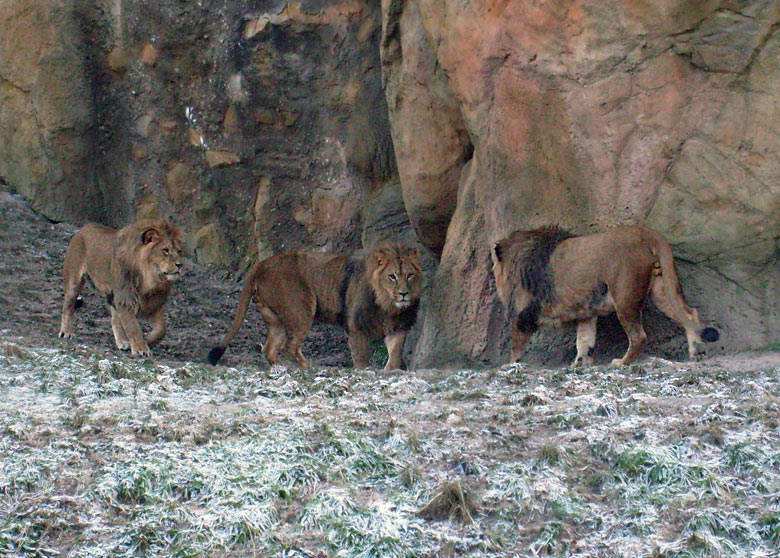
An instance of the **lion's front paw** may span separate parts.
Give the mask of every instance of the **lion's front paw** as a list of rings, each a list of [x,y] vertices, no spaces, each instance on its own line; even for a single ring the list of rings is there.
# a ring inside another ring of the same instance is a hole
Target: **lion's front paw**
[[[59,338],[69,339],[73,336],[71,331],[66,331],[61,329],[58,334]]]
[[[593,358],[589,356],[585,355],[578,355],[575,359],[572,364],[572,368],[589,367],[593,365]]]
[[[122,351],[126,351],[130,350],[130,343],[127,341],[123,342],[116,342],[117,348]]]
[[[144,344],[137,347],[133,347],[131,343],[131,356],[146,357],[151,357],[151,351],[149,347],[144,343]]]
[[[624,360],[620,358],[616,358],[611,361],[611,366],[616,367],[621,366],[625,366]]]

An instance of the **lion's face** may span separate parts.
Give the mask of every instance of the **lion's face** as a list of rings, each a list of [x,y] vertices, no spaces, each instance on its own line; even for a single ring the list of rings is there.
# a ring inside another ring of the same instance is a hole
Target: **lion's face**
[[[144,274],[151,283],[162,283],[168,281],[177,281],[181,274],[181,245],[178,230],[171,227],[154,227],[143,231],[142,240],[143,247],[140,253]]]
[[[381,247],[373,253],[372,258],[376,267],[371,274],[374,290],[380,305],[393,307],[399,310],[407,309],[419,300],[422,289],[422,275],[417,252],[414,248],[404,245],[391,245]]]

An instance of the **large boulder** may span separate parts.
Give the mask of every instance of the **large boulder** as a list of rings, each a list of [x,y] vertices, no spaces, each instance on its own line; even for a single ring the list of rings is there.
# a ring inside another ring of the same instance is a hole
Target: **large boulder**
[[[463,145],[448,140],[463,122],[474,154],[459,174],[457,202],[449,222],[440,223],[446,238],[413,364],[425,366],[447,362],[495,362],[506,358],[504,318],[497,303],[489,268],[489,244],[517,229],[557,222],[582,234],[617,223],[645,223],[662,231],[673,245],[689,303],[700,308],[703,319],[724,330],[724,343],[731,348],[757,347],[775,340],[780,329],[778,247],[780,232],[780,90],[780,6],[771,0],[749,2],[666,0],[646,4],[626,0],[534,1],[530,0],[442,2],[438,0],[384,0],[385,36],[383,42],[388,101],[405,200],[430,197],[431,181],[421,162],[434,161],[443,169],[449,161],[463,160]],[[651,342],[668,343],[669,320],[651,317]],[[394,108],[410,89],[428,109],[422,113]],[[451,209],[451,183],[438,179],[442,208]],[[404,155],[421,170],[420,176],[405,171]],[[551,343],[541,335],[537,347],[548,349]],[[436,114],[448,127],[425,115]],[[433,154],[444,143],[449,148]],[[409,209],[414,223],[414,202]]]

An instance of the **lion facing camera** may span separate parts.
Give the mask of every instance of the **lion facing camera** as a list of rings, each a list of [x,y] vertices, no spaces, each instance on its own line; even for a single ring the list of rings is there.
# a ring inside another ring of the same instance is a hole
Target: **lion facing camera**
[[[111,326],[117,347],[121,350],[130,350],[132,355],[150,356],[150,351],[166,334],[164,306],[174,283],[180,276],[181,233],[175,225],[159,220],[141,220],[118,231],[95,223],[87,224],[74,235],[68,247],[63,266],[64,298],[59,337],[71,338],[73,315],[82,302],[79,295],[88,276],[96,289],[107,298],[111,316]],[[153,327],[144,338],[137,316],[148,318]]]
[[[648,338],[640,322],[644,302],[649,296],[661,311],[686,329],[690,359],[699,359],[702,341],[715,342],[720,334],[712,327],[701,328],[697,310],[688,306],[684,301],[670,246],[660,233],[641,226],[618,226],[604,232],[582,236],[575,236],[558,227],[551,226],[533,230],[516,232],[492,247],[493,270],[499,297],[507,311],[511,322],[511,362],[519,359],[531,336],[540,325],[560,326],[572,322],[577,324],[576,356],[573,366],[591,365],[598,316],[615,312],[629,339],[629,348],[622,358],[613,360],[613,365],[625,365],[635,361]]]
[[[300,349],[313,321],[342,324],[347,330],[349,346],[355,368],[365,368],[369,366],[370,341],[383,337],[388,353],[385,370],[401,368],[405,338],[415,321],[422,287],[422,275],[417,250],[405,244],[385,243],[363,255],[346,256],[299,252],[280,253],[255,264],[247,274],[235,318],[222,343],[209,352],[208,359],[211,364],[217,363],[243,323],[250,303],[254,301],[268,328],[265,353],[270,364],[278,363],[283,349],[303,368],[309,364]]]

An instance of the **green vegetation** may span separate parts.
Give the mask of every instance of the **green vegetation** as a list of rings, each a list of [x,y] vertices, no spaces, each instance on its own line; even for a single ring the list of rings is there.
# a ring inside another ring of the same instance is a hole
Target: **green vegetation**
[[[780,368],[746,372],[709,363],[672,363],[652,358],[639,367],[550,372],[517,365],[495,369],[386,374],[372,371],[229,368],[130,360],[101,360],[82,353],[20,346],[0,337],[0,555],[85,558],[113,556],[208,557],[436,557],[592,556],[605,554],[658,557],[774,556],[780,543]]]

